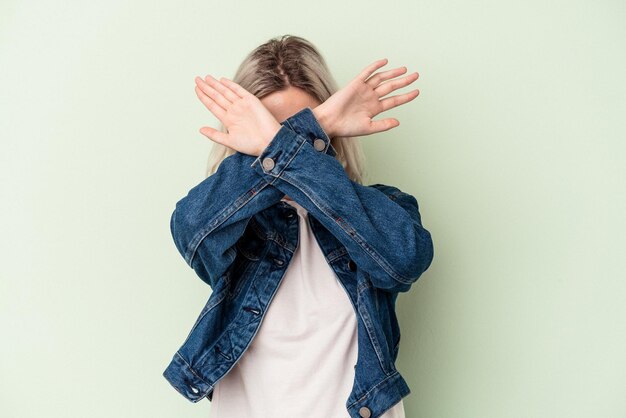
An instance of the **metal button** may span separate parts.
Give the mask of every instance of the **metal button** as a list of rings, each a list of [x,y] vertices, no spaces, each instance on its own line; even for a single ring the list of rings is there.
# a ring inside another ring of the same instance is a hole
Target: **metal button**
[[[314,148],[318,151],[323,151],[326,146],[326,144],[324,140],[317,138],[314,142]]]
[[[273,159],[269,157],[265,157],[267,158],[264,158],[262,163],[264,168],[264,169],[269,170],[273,169],[275,165],[275,163]]]
[[[198,389],[194,386],[190,386],[192,391],[197,394],[199,391],[199,389]]]
[[[371,412],[369,408],[365,407],[361,407],[359,410],[359,412],[360,416],[364,418],[368,418],[371,416]]]
[[[274,261],[277,265],[282,266],[284,263],[284,261],[280,259],[276,258],[275,257]]]

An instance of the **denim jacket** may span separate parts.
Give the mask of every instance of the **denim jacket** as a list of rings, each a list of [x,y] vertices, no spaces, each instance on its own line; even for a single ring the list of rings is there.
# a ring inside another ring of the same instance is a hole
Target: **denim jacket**
[[[349,417],[377,418],[411,392],[408,385],[395,366],[400,340],[400,330],[395,311],[395,302],[399,292],[407,292],[431,263],[434,251],[430,233],[422,226],[417,199],[395,187],[381,184],[361,185],[349,179],[330,141],[310,108],[306,107],[283,122],[279,131],[258,157],[238,152],[225,158],[215,172],[190,190],[176,205],[171,217],[170,228],[176,247],[186,262],[213,291],[184,342],[162,374],[178,392],[191,402],[197,402],[206,397],[211,401],[215,385],[235,364],[252,342],[298,245],[299,221],[295,208],[281,200],[286,194],[309,212],[308,221],[324,255],[348,295],[357,319],[358,355],[353,386],[345,404]]]

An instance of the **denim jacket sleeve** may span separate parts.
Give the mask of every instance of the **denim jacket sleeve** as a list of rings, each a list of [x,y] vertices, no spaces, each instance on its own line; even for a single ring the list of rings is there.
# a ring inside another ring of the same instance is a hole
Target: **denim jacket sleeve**
[[[255,175],[249,165],[256,157],[238,152],[223,159],[216,171],[194,187],[182,198],[176,204],[170,220],[170,229],[176,247],[189,266],[194,269],[198,276],[213,289],[236,257],[235,243],[242,236],[251,217],[266,208],[280,201],[284,193],[269,185],[267,181]]]
[[[256,156],[236,152],[223,160],[215,173],[205,179],[189,191],[187,195],[177,202],[170,219],[170,229],[176,247],[189,266],[194,269],[198,276],[213,289],[236,257],[235,243],[242,236],[251,217],[278,202],[286,194],[270,185],[256,174],[251,166]],[[299,113],[280,123],[289,125],[294,131],[305,135],[311,144],[316,139],[314,133],[306,128],[311,123],[309,114]],[[329,143],[324,152],[332,153],[335,151]]]
[[[395,187],[378,184],[366,186],[350,180],[339,160],[331,153],[320,152],[306,137],[309,133],[330,145],[330,141],[308,106],[293,116],[301,123],[301,128],[308,134],[301,134],[289,128],[289,124],[284,124],[259,156],[250,164],[260,178],[291,197],[318,220],[344,245],[359,268],[368,273],[373,286],[391,292],[406,292],[419,277],[430,265],[433,258],[433,245],[430,232],[422,226],[417,199]]]

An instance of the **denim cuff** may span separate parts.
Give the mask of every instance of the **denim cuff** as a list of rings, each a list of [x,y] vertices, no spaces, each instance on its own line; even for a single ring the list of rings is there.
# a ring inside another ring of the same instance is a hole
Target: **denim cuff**
[[[276,179],[296,155],[302,146],[311,146],[305,137],[296,133],[286,125],[282,125],[271,141],[258,157],[254,160],[250,166],[263,178],[272,185]]]
[[[167,381],[182,395],[188,400],[194,403],[198,402],[205,397],[214,387],[198,376],[197,372],[193,370],[181,356],[177,351],[163,374]]]
[[[315,116],[315,115],[310,107],[306,107],[301,110],[280,123],[285,124],[298,134],[303,136],[316,150],[321,151],[332,156],[336,156],[336,149],[332,146],[330,137],[326,133]]]

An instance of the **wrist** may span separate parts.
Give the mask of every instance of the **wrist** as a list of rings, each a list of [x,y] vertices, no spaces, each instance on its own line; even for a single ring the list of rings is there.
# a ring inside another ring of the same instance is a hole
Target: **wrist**
[[[278,133],[282,126],[280,123],[276,122],[276,123],[271,125],[266,131],[262,137],[261,146],[257,152],[256,156],[259,156],[267,147]]]
[[[333,138],[334,134],[331,121],[328,113],[323,106],[323,104],[321,104],[311,110],[320,125],[329,138]]]

